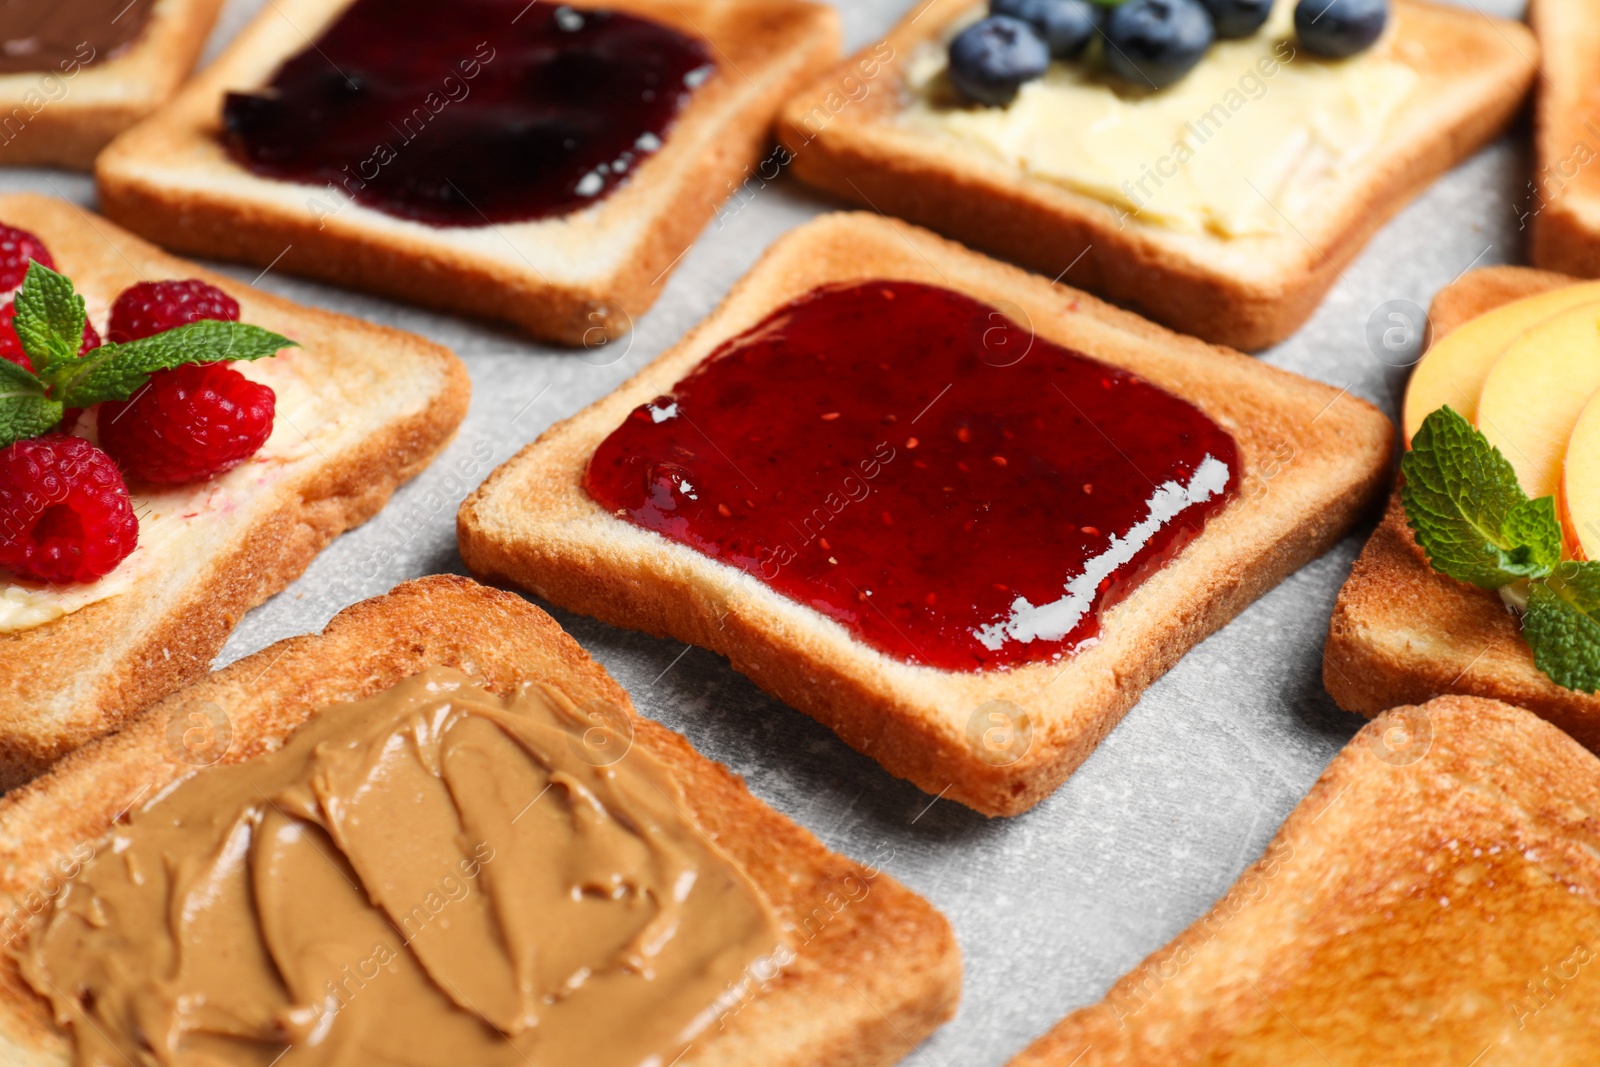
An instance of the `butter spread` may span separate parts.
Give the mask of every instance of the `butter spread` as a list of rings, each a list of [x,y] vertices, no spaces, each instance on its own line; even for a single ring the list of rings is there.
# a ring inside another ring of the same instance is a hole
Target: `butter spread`
[[[212,481],[169,487],[131,486],[133,508],[139,520],[138,548],[112,572],[93,582],[58,585],[21,579],[0,568],[0,634],[28,630],[127,591],[148,575],[171,575],[194,562],[197,540],[212,537],[218,524],[239,511],[242,503],[280,481],[288,464],[318,453],[319,444],[337,434],[346,405],[345,390],[361,388],[358,379],[315,388],[302,372],[303,354],[292,348],[275,357],[253,363],[229,364],[243,375],[271,386],[277,396],[274,429],[260,451],[239,467]],[[94,416],[85,414],[75,431],[94,441]]]
[[[1161,91],[1137,91],[1106,76],[1092,51],[1083,62],[1054,62],[1045,76],[1024,86],[1013,103],[1001,109],[962,105],[947,81],[946,42],[926,44],[914,54],[906,74],[909,97],[898,119],[905,128],[953,137],[977,147],[1033,176],[1116,206],[1142,222],[1182,232],[1207,233],[1227,238],[1275,234],[1300,226],[1374,148],[1419,79],[1415,70],[1400,59],[1392,37],[1357,57],[1334,62],[1296,50],[1293,26],[1294,0],[1279,0],[1264,27],[1252,38],[1218,41],[1189,76]],[[982,12],[975,11],[950,29],[952,36]]]
[[[639,747],[606,764],[585,744],[581,712],[549,685],[527,684],[513,698],[496,698],[459,672],[436,667],[368,700],[325,708],[276,752],[247,762],[199,770],[121,824],[16,953],[23,975],[75,1037],[79,1065],[407,1065],[411,1067],[661,1067],[674,1059],[781,949],[777,922],[757,887],[685,814],[682,789],[665,766]]]

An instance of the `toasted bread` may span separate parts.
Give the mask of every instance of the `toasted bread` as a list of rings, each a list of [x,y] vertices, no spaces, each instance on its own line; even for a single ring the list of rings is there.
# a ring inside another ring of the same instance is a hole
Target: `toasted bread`
[[[146,0],[152,4],[147,23],[134,39],[113,56],[97,56],[85,41],[84,62],[72,57],[44,71],[0,75],[0,165],[50,165],[88,171],[100,151],[116,136],[168,101],[186,80],[200,54],[221,6],[221,0]]]
[[[1531,194],[1520,212],[1530,229],[1529,258],[1537,267],[1584,277],[1600,276],[1600,107],[1600,20],[1584,0],[1531,0],[1528,16],[1538,39],[1542,55],[1536,107],[1535,159],[1536,171]]]
[[[1445,693],[1479,696],[1517,704],[1549,720],[1590,749],[1600,753],[1600,697],[1560,687],[1537,668],[1516,618],[1496,594],[1450,578],[1432,569],[1408,526],[1397,489],[1379,526],[1357,560],[1336,602],[1324,655],[1324,685],[1340,707],[1369,717],[1397,704],[1422,702]],[[1441,337],[1471,318],[1511,301],[1573,283],[1572,277],[1517,267],[1490,267],[1467,274],[1435,296],[1430,317],[1433,337]]]
[[[33,196],[0,196],[0,219],[38,234],[86,299],[91,320],[104,329],[106,309],[118,293],[139,280],[198,277],[220,287],[240,301],[243,320],[278,331],[302,345],[261,363],[234,366],[279,391],[275,435],[259,455],[198,490],[202,515],[180,520],[182,534],[158,539],[149,508],[161,508],[134,486],[143,546],[102,582],[133,575],[123,591],[33,628],[0,636],[0,784],[14,786],[150,702],[203,674],[242,615],[290,583],[335,536],[377,513],[398,485],[421,472],[454,433],[466,411],[470,388],[465,369],[451,352],[415,336],[292,304],[165,254],[107,222],[64,202]],[[308,407],[295,398],[316,393]]]
[[[268,5],[221,57],[158,114],[117,140],[96,164],[99,194],[106,215],[175,251],[261,264],[433,307],[510,321],[547,340],[592,347],[623,333],[650,307],[678,260],[767,146],[772,117],[790,93],[838,55],[837,13],[807,0],[728,3],[723,0],[610,0],[604,5],[670,24],[709,42],[722,72],[696,91],[658,152],[640,165],[629,181],[594,207],[557,219],[476,227],[437,227],[400,218],[339,197],[327,188],[258,177],[234,162],[218,139],[224,93],[258,88],[345,9],[346,0],[285,0]]]
[[[1387,479],[1393,428],[1374,408],[1339,391],[1186,337],[897,221],[855,212],[824,217],[784,236],[703,325],[608,397],[555,427],[502,466],[462,505],[458,522],[461,555],[475,574],[520,585],[562,606],[620,625],[671,636],[720,652],[763,688],[822,722],[895,775],[990,815],[1013,814],[1030,808],[1065,780],[1151,683],[1193,646],[1289,573],[1330,546],[1375,498]],[[1236,439],[1244,468],[1241,493],[1182,553],[1102,617],[1099,643],[1061,662],[1037,662],[1004,670],[962,673],[908,664],[866,646],[840,625],[745,573],[609,514],[583,488],[584,471],[597,445],[637,406],[667,392],[721,342],[751,327],[777,308],[823,284],[889,278],[943,286],[1024,315],[1038,335],[1136,373],[1197,405]],[[1010,701],[1017,735],[999,754],[984,750],[975,715],[990,701]]]
[[[1013,1067],[1128,1065],[1268,1064],[1337,1067],[1383,1063],[1416,1065],[1585,1064],[1593,1061],[1600,986],[1579,976],[1600,950],[1600,763],[1562,733],[1519,708],[1481,699],[1445,697],[1424,705],[1397,708],[1363,728],[1286,820],[1264,855],[1205,916],[1115,984],[1102,1002],[1075,1012],[1011,1063]]]
[[[958,140],[907,129],[897,121],[905,106],[907,71],[917,55],[973,9],[974,0],[930,0],[918,4],[880,43],[870,46],[797,96],[784,110],[778,126],[798,177],[853,202],[908,219],[1140,311],[1173,329],[1249,351],[1272,345],[1299,328],[1375,230],[1434,179],[1496,134],[1510,120],[1533,77],[1538,48],[1524,26],[1462,10],[1408,0],[1395,0],[1393,30],[1378,46],[1421,74],[1421,83],[1391,121],[1376,146],[1305,221],[1281,232],[1228,238],[1164,229],[1112,205],[1033,176]]]
[[[737,776],[697,753],[681,736],[635,714],[626,692],[545,614],[518,598],[453,576],[416,580],[341,612],[321,635],[286,639],[149,707],[121,731],[69,756],[46,776],[0,800],[0,902],[7,915],[7,942],[20,937],[61,886],[57,862],[97,843],[121,812],[194,771],[194,763],[239,762],[277,746],[319,706],[366,698],[430,666],[458,667],[500,693],[525,680],[547,680],[583,707],[595,699],[625,712],[626,721],[610,728],[667,765],[680,778],[691,818],[758,884],[777,914],[797,959],[764,991],[723,1016],[679,1061],[685,1067],[717,1067],[758,1063],[786,1067],[873,1067],[895,1063],[953,1013],[959,991],[961,958],[948,923],[933,907],[886,875],[828,851],[815,837],[751,796]],[[0,1058],[18,1067],[70,1063],[70,1045],[20,976],[10,955],[2,955],[0,970]],[[187,724],[196,706],[218,727],[203,751],[172,740],[171,723]]]

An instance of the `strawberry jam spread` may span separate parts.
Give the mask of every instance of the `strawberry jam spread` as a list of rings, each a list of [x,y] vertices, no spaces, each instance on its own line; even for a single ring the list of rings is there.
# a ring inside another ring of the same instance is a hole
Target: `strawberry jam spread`
[[[229,93],[224,105],[225,144],[238,162],[260,176],[334,187],[336,192],[384,212],[438,226],[470,226],[551,218],[578,211],[606,197],[659,148],[692,91],[715,72],[707,44],[670,27],[624,13],[514,0],[356,0],[312,46],[285,62],[267,86],[252,93]]]
[[[639,407],[599,446],[587,469],[586,490],[606,510],[757,577],[778,592],[839,622],[861,641],[899,660],[948,670],[973,671],[1059,658],[1095,639],[1101,613],[1184,548],[1237,491],[1241,466],[1234,440],[1200,409],[1136,376],[1040,338],[993,308],[943,288],[893,280],[817,289],[721,346],[668,394]]]

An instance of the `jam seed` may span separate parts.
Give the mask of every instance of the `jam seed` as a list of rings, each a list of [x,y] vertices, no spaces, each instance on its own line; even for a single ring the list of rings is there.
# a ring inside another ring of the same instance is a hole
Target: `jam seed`
[[[831,546],[829,542],[826,538],[820,538],[818,544],[825,551],[831,551]]]
[[[840,416],[841,412],[833,412],[825,413],[820,416],[823,421],[832,421],[837,420]]]
[[[1096,527],[1090,526],[1082,526],[1082,532],[1091,537],[1100,537],[1100,532]]]
[[[926,605],[930,606],[930,607],[934,605],[936,601],[936,593],[931,592],[926,595],[925,600]]]
[[[956,436],[959,442],[965,443],[969,442],[971,437],[969,428],[964,425],[958,428]]]
[[[889,512],[885,510],[880,513],[884,525],[889,526],[893,526],[893,520]]]
[[[719,503],[717,506],[717,510],[719,514],[726,518],[731,517],[731,510],[724,504]]]
[[[919,441],[915,436],[907,438],[905,446],[908,449],[914,449],[918,447]]]
[[[1007,466],[1007,461],[1005,457],[1000,455],[995,455],[990,458],[996,465],[1002,467],[1002,468]]]
[[[1090,483],[1085,483],[1082,487],[1084,494],[1093,494],[1093,485]]]

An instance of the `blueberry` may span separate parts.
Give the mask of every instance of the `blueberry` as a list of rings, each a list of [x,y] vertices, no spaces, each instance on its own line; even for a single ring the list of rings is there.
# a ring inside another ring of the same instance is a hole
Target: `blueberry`
[[[1176,83],[1195,66],[1213,43],[1215,32],[1210,15],[1198,0],[1128,0],[1111,10],[1105,26],[1107,65],[1114,73],[1136,85],[1160,88]]]
[[[1389,0],[1299,0],[1294,13],[1295,28],[1301,42],[1308,51],[1324,57],[1345,58],[1366,50],[1378,39],[1386,25],[1389,12]]]
[[[1068,59],[1078,56],[1096,32],[1099,20],[1099,7],[1090,0],[990,0],[990,14],[1014,17],[1032,25],[1044,40],[1053,58]]]
[[[1265,23],[1273,7],[1273,0],[1202,0],[1212,18],[1218,37],[1228,39],[1250,37]]]
[[[1011,17],[989,16],[965,29],[952,41],[949,51],[949,75],[956,88],[968,98],[984,104],[1002,106],[1013,100],[1022,84],[1041,77],[1048,68],[1050,57],[1046,43],[1029,23]]]

